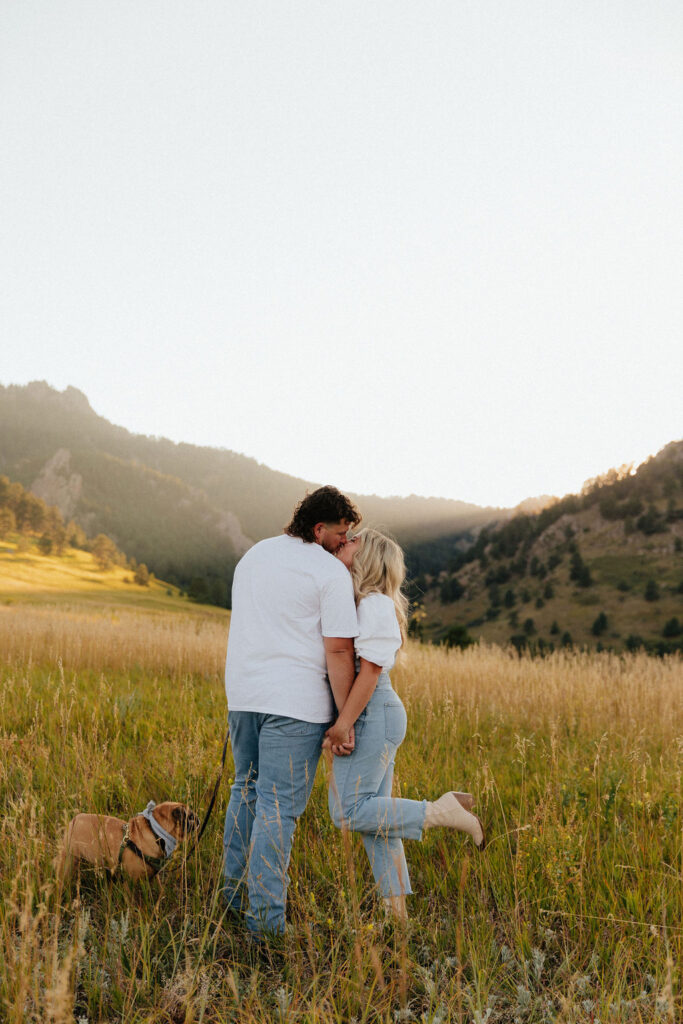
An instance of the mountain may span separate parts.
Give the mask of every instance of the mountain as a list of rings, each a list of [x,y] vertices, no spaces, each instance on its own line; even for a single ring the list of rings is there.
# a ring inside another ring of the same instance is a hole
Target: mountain
[[[571,643],[615,649],[635,649],[642,645],[659,654],[683,649],[683,441],[669,444],[637,469],[612,470],[587,484],[580,495],[570,495],[533,514],[519,514],[502,523],[490,523],[466,546],[462,534],[414,547],[411,553],[417,576],[411,597],[418,606],[413,628],[426,639],[458,643],[470,637],[539,651]]]
[[[82,392],[69,386],[62,393],[42,381],[23,386],[0,386],[0,472],[15,480],[83,527],[89,537],[104,532],[130,557],[144,563],[160,577],[185,586],[195,577],[228,580],[237,558],[255,541],[280,532],[297,501],[316,484],[271,469],[253,459],[225,449],[174,443],[167,439],[134,434],[97,415]],[[420,497],[392,498],[352,495],[367,522],[387,528],[405,545],[467,530],[472,538],[485,523],[510,513],[453,500]]]

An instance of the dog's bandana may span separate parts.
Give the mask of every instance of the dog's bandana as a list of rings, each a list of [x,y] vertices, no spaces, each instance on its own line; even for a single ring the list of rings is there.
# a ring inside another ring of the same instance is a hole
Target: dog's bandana
[[[151,800],[141,814],[149,823],[155,835],[161,840],[164,851],[166,857],[170,857],[173,853],[177,844],[177,840],[163,828],[152,813],[156,805],[155,801]]]

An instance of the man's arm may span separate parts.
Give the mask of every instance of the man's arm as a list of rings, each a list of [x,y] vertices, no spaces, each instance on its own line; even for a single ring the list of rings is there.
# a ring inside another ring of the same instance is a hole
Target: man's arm
[[[354,638],[323,637],[324,643],[328,675],[334,699],[338,713],[342,710],[347,698],[355,676]]]

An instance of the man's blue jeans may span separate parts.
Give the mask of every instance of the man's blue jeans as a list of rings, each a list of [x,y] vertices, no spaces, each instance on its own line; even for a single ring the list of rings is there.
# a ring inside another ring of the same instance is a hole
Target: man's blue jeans
[[[361,833],[377,886],[382,896],[401,896],[412,892],[402,840],[406,838],[419,840],[422,836],[426,811],[426,802],[392,797],[395,754],[406,734],[407,717],[403,704],[391,686],[390,676],[384,672],[380,675],[374,694],[355,724],[355,748],[351,756],[335,757],[329,793],[329,811],[336,826]]]
[[[235,773],[225,820],[224,839],[224,893],[228,907],[245,912],[247,927],[254,932],[284,933],[286,896],[289,879],[287,872],[296,822],[305,809],[311,793],[324,734],[329,724],[311,723],[281,716],[244,711],[230,711],[228,718]]]

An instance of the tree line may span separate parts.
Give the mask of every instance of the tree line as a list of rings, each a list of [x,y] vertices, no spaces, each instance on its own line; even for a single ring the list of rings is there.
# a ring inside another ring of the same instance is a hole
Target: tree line
[[[66,522],[57,506],[51,506],[18,483],[3,475],[0,479],[0,540],[4,540],[12,533],[18,534],[20,550],[27,542],[29,537],[37,538],[38,549],[44,555],[63,555],[66,548],[80,549],[91,553],[98,568],[104,571],[116,565],[132,570],[134,582],[144,586],[149,585],[150,575],[147,565],[128,558],[106,534],[100,533],[89,539],[82,527],[73,520]]]

